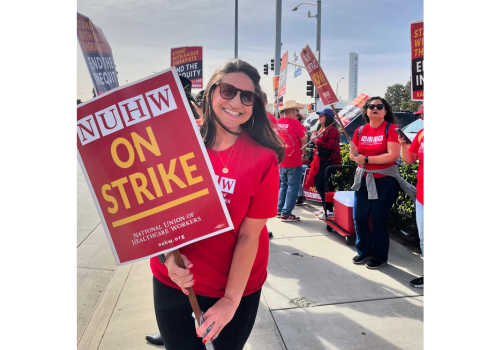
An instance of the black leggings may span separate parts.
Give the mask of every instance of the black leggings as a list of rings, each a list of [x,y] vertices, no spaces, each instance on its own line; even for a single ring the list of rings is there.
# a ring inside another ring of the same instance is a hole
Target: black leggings
[[[333,204],[330,202],[326,202],[325,199],[325,171],[327,167],[333,165],[333,162],[329,160],[320,160],[320,168],[318,173],[315,178],[315,184],[317,192],[319,193],[322,200],[323,206],[327,210],[331,212],[332,210],[333,212]]]
[[[187,296],[180,290],[167,286],[153,276],[154,305],[158,327],[167,350],[206,350],[201,338],[196,335],[195,326],[195,321],[192,315],[192,309]],[[260,300],[261,288],[258,291],[243,297],[232,319],[223,329],[213,343],[215,350],[242,350],[251,332],[255,321]],[[221,298],[214,298],[197,295],[197,300],[202,311],[205,312],[217,302]]]

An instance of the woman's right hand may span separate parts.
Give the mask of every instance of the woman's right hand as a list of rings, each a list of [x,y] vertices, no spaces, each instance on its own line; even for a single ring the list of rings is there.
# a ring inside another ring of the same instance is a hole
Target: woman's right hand
[[[176,265],[174,257],[171,253],[167,258],[165,265],[168,270],[169,276],[173,282],[174,282],[183,290],[184,294],[188,295],[186,288],[191,287],[195,284],[195,279],[194,281],[193,274],[189,271],[194,265],[189,261],[185,255],[181,254],[184,264],[186,268],[182,268]]]
[[[358,155],[359,154],[358,149],[355,145],[351,145],[350,148],[350,153],[354,156]]]
[[[402,145],[400,146],[408,145],[405,139],[398,135],[398,142]]]

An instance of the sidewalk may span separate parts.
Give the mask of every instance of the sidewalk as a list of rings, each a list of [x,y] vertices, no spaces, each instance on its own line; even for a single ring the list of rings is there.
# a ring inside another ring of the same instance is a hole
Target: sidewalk
[[[356,252],[354,246],[347,246],[342,236],[327,231],[325,225],[312,214],[318,205],[307,204],[294,209],[294,214],[302,218],[302,222],[284,223],[275,218],[268,220],[268,228],[275,236],[270,242],[270,255],[267,280],[264,286],[256,322],[245,350],[304,350],[339,349],[402,350],[423,348],[423,290],[412,288],[409,284],[410,280],[423,274],[423,259],[392,240],[388,265],[378,270],[370,270],[351,261]],[[148,344],[144,338],[146,334],[157,332],[152,295],[152,277],[148,260],[120,267],[116,266],[85,181],[78,165],[78,350],[139,349],[149,350],[165,348]]]

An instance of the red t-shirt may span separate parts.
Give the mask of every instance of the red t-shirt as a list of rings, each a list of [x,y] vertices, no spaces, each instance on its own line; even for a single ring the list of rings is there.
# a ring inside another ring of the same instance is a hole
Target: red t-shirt
[[[358,141],[358,136],[359,128],[354,132],[352,141],[357,146],[359,153],[368,156],[375,156],[387,153],[388,151],[387,142],[393,142],[398,143],[398,135],[395,130],[397,126],[395,123],[389,126],[387,141],[385,131],[387,123],[385,120],[380,126],[374,129],[368,124],[364,125],[361,132],[360,138]],[[367,170],[372,170],[389,168],[395,164],[395,162],[384,164],[364,164]],[[377,174],[373,174],[375,178],[385,177],[387,175]]]
[[[417,177],[417,184],[416,188],[417,190],[417,194],[416,198],[423,206],[424,202],[424,137],[423,135],[419,143],[418,139],[420,135],[424,129],[421,129],[417,134],[408,150],[413,153],[417,153],[418,157],[420,161],[418,168]]]
[[[306,129],[298,120],[292,119],[287,117],[279,118],[278,125],[282,130],[278,129],[278,133],[285,143],[285,149],[286,157],[284,161],[280,164],[280,167],[292,168],[293,167],[301,167],[302,165],[301,155],[302,153],[300,149],[301,145],[300,139],[304,137]]]
[[[234,226],[233,230],[190,244],[179,249],[193,264],[191,271],[196,282],[193,287],[195,294],[211,297],[223,298],[225,290],[241,223],[245,217],[260,219],[275,217],[278,200],[279,186],[279,174],[276,153],[270,149],[265,148],[256,143],[247,133],[243,132],[233,146],[232,154],[228,160],[232,148],[218,152],[208,149],[207,151]],[[265,225],[260,235],[258,251],[243,296],[248,295],[260,289],[266,280],[269,254],[269,241],[267,229]],[[165,284],[176,289],[181,289],[169,278],[167,269],[156,256],[150,259],[150,266],[155,277]],[[226,175],[221,171],[224,167],[219,156],[226,163],[229,171]]]
[[[269,119],[272,123],[275,123],[270,125],[274,128],[275,128],[275,125],[273,124],[277,124],[277,123],[276,119],[274,115],[268,112],[267,111],[267,115]]]

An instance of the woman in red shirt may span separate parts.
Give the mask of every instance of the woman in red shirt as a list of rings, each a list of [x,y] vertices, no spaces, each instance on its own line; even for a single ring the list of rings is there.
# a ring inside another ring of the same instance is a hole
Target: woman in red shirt
[[[420,241],[422,257],[424,256],[424,128],[418,132],[410,146],[403,138],[399,137],[399,141],[402,147],[401,154],[403,161],[408,164],[414,164],[419,158],[419,163],[417,177],[417,184],[416,188],[417,190],[415,206],[416,206],[416,220]],[[424,284],[424,279],[423,276],[410,281],[410,285],[416,288],[423,288]],[[424,120],[424,106],[414,115],[420,114],[420,118]]]
[[[353,264],[362,264],[367,261],[366,267],[370,269],[376,269],[386,264],[388,259],[389,243],[389,234],[387,221],[389,212],[397,198],[399,190],[399,183],[394,177],[376,173],[378,171],[392,167],[399,158],[400,148],[398,141],[398,135],[395,130],[397,126],[390,106],[385,99],[378,97],[373,97],[365,101],[363,119],[368,123],[360,127],[353,134],[353,144],[350,149],[350,159],[358,163],[359,167],[364,167],[368,173],[361,181],[361,187],[355,193],[353,213],[356,232],[356,246],[358,255],[353,258]],[[376,187],[378,199],[368,199],[367,176],[373,176]],[[373,233],[370,237],[369,222],[370,213],[373,227]]]
[[[246,62],[237,59],[229,61],[216,71],[209,81],[203,97],[203,123],[201,131],[210,160],[216,175],[235,229],[188,245],[179,249],[186,268],[182,269],[175,264],[173,255],[167,253],[165,265],[156,257],[151,259],[155,311],[160,334],[168,350],[205,349],[203,342],[212,341],[217,350],[229,350],[242,349],[251,332],[258,308],[262,286],[267,276],[267,267],[269,252],[269,242],[266,220],[276,215],[279,185],[278,164],[284,158],[284,145],[271,126],[261,97],[260,78],[258,71]],[[192,286],[206,321],[196,330],[186,289]],[[212,327],[204,338],[200,338],[210,326]]]
[[[316,145],[316,149],[313,162],[311,165],[311,169],[316,168],[310,172],[315,174],[314,179],[314,184],[318,193],[320,194],[323,204],[323,208],[326,208],[327,212],[327,217],[333,216],[333,206],[331,202],[325,202],[325,171],[328,166],[335,165],[341,165],[340,146],[340,134],[337,128],[333,125],[335,122],[333,109],[327,108],[317,112],[319,123],[317,132],[320,133],[327,127],[326,131],[322,135],[317,138],[313,135],[310,140]],[[322,215],[324,211],[317,211],[315,215]]]

